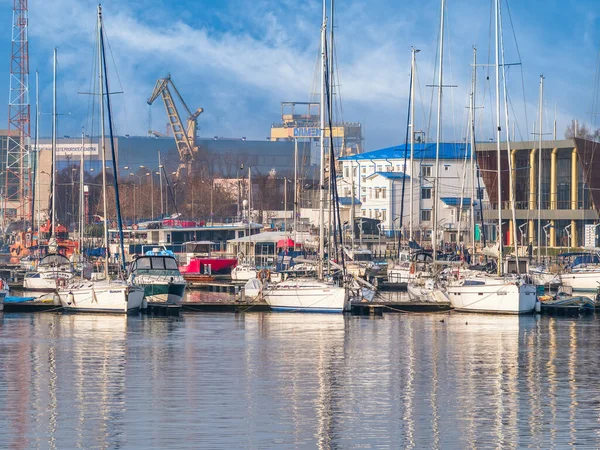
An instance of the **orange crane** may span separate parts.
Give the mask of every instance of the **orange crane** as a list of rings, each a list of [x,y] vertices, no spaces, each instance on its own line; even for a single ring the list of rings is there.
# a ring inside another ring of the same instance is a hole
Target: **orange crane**
[[[189,173],[192,169],[192,163],[196,158],[199,149],[196,143],[197,121],[199,115],[204,111],[201,107],[192,113],[186,104],[173,82],[169,73],[166,77],[158,80],[152,93],[147,102],[150,106],[157,99],[159,95],[162,96],[168,118],[176,143],[181,162],[178,171],[178,177],[182,168]],[[170,88],[172,88],[188,115],[187,122],[187,126],[185,127],[178,111]]]

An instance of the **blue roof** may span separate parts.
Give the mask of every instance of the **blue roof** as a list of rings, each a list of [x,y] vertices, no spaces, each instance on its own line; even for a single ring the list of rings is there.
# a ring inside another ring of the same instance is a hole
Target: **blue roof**
[[[350,156],[339,158],[340,161],[384,160],[385,159],[399,159],[410,158],[410,144],[403,144],[395,146]],[[470,159],[470,145],[462,143],[440,143],[439,160],[465,159],[465,152],[467,153],[466,157]],[[436,143],[415,143],[414,148],[414,159],[435,159],[436,153]]]
[[[376,172],[370,175],[369,178],[374,176],[375,175],[379,175],[389,179],[401,179],[405,178],[408,179],[411,177],[402,172],[393,172],[389,171],[391,172]]]
[[[460,202],[460,197],[444,197],[439,199],[444,203],[449,206],[458,206]],[[471,203],[471,198],[469,198],[463,197],[463,201],[462,206],[465,207],[470,205]]]
[[[343,206],[352,206],[352,198],[350,197],[339,197],[338,199],[338,203]],[[360,205],[362,204],[359,200],[355,198],[354,201],[354,205]]]

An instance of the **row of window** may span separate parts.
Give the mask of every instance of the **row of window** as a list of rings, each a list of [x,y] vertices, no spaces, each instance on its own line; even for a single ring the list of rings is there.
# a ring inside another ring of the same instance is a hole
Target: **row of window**
[[[394,169],[394,166],[385,165],[367,166],[361,166],[361,173],[363,176],[372,171],[375,172],[390,172],[394,171],[399,172],[406,172],[406,166],[404,165],[397,164]],[[432,177],[432,165],[421,165],[421,177]],[[344,177],[349,179],[350,168],[349,166],[344,166]],[[450,165],[445,163],[444,167],[444,171],[449,171]],[[353,169],[353,176],[356,176],[356,166]]]
[[[384,209],[381,210],[377,209],[361,209],[362,216],[365,217],[373,218],[378,219],[382,221],[386,221],[387,219],[387,211]],[[368,215],[367,217],[367,213],[368,211]]]

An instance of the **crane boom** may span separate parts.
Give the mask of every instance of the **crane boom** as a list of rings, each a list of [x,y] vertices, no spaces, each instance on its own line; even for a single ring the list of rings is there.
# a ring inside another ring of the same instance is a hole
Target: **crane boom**
[[[196,143],[197,118],[203,112],[203,108],[198,108],[193,114],[189,109],[173,82],[169,73],[167,77],[157,80],[155,87],[150,97],[147,102],[150,106],[159,96],[162,96],[168,118],[176,143],[178,151],[182,164],[188,165],[193,161],[198,150]],[[170,87],[172,87],[176,95],[179,99],[188,115],[187,126],[185,127],[175,103]]]

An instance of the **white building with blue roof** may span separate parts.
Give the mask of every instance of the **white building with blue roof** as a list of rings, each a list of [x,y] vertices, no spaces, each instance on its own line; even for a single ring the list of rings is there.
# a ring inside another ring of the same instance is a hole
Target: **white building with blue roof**
[[[338,159],[342,166],[341,182],[337,184],[340,197],[355,197],[361,204],[355,205],[356,217],[380,219],[382,232],[389,236],[397,234],[399,230],[401,210],[403,235],[408,236],[410,216],[410,205],[412,201],[413,234],[416,240],[430,240],[432,228],[436,150],[436,143],[419,143],[414,145],[413,168],[410,167],[410,145],[401,145],[345,157]],[[473,200],[475,206],[475,222],[479,221],[479,203],[481,199],[487,200],[483,181],[478,174],[473,184],[471,174],[470,146],[463,143],[442,143],[439,152],[439,180],[438,227],[441,239],[445,242],[455,242],[459,225],[458,209],[462,198],[463,212],[460,227],[466,234],[470,228],[470,207]],[[410,197],[410,186],[413,182],[413,198]]]

